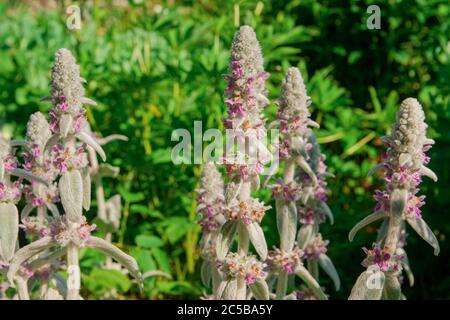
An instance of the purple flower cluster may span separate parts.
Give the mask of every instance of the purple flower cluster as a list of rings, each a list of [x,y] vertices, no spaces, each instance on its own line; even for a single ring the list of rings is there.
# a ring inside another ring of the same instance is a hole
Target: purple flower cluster
[[[49,203],[56,203],[60,201],[58,189],[56,183],[50,184],[48,187],[33,181],[30,185],[23,185],[23,192],[25,196],[26,201],[34,207],[42,206]]]
[[[265,72],[261,72],[254,76],[251,75],[246,77],[244,67],[242,66],[240,61],[235,61],[230,62],[231,75],[225,75],[224,77],[227,82],[227,86],[225,90],[225,102],[228,107],[228,117],[225,122],[227,128],[234,128],[234,126],[228,126],[234,124],[233,120],[237,118],[245,119],[248,113],[259,112],[264,108],[266,104],[261,104],[257,96],[260,91],[265,91],[264,86],[269,74]],[[258,125],[262,125],[260,121]]]
[[[88,158],[86,150],[86,146],[87,145],[83,144],[74,149],[66,147],[61,144],[56,144],[51,151],[51,156],[54,166],[56,167],[60,174],[73,169],[79,170],[86,167],[88,164]]]
[[[69,228],[69,222],[65,215],[58,218],[51,220],[49,224],[49,235],[58,243],[62,246],[68,245],[66,244],[70,242],[76,243],[79,246],[83,246],[90,238],[91,232],[96,229],[96,224],[90,225],[89,226],[84,215],[80,224],[75,228]]]
[[[3,164],[5,171],[10,172],[17,168],[19,164],[19,163],[16,157],[14,155],[13,157],[14,151],[14,149],[11,154],[7,155],[3,160]]]
[[[307,245],[304,250],[304,258],[310,260],[315,260],[319,259],[320,255],[326,253],[327,251],[327,247],[329,243],[329,240],[324,240],[323,241],[321,233],[317,233],[313,239]]]
[[[69,131],[71,133],[78,133],[83,129],[86,124],[86,117],[85,115],[86,111],[84,108],[80,108],[74,112],[70,107],[65,96],[59,96],[58,101],[53,108],[49,110],[50,124],[50,128],[53,133],[60,133],[60,124],[62,115],[66,114],[70,114],[72,118],[72,126]]]
[[[304,265],[301,260],[304,254],[304,253],[301,249],[296,246],[289,252],[284,252],[278,248],[274,248],[273,250],[268,253],[267,262],[268,268],[277,272],[279,271],[283,271],[289,274],[293,274],[298,266]]]
[[[18,180],[11,183],[0,182],[0,201],[3,202],[7,202],[18,203],[21,197],[22,193],[22,185],[21,180]]]
[[[26,217],[21,220],[21,224],[19,224],[19,227],[24,231],[27,238],[41,238],[49,235],[50,234],[50,230],[49,225],[47,219],[43,219],[40,217],[35,217],[29,216],[27,217]]]
[[[216,230],[217,228],[217,223],[216,218],[217,214],[221,212],[221,211],[220,207],[224,204],[220,202],[217,203],[212,205],[209,204],[205,205],[205,207],[200,210],[198,210],[198,212],[201,216],[199,223],[204,233],[208,233]],[[198,203],[201,204],[202,202],[201,198],[199,197]]]
[[[266,211],[271,207],[269,206],[265,206],[264,203],[254,198],[249,198],[245,201],[241,201],[241,202],[230,205],[223,210],[223,214],[227,220],[239,220],[248,225],[254,222],[260,223],[264,216]]]
[[[226,278],[232,278],[243,277],[245,280],[247,285],[253,284],[259,278],[263,278],[268,274],[264,271],[265,265],[259,261],[253,256],[242,256],[236,253],[230,253],[222,260],[217,262],[217,266],[221,272],[223,272]]]
[[[318,300],[318,299],[314,292],[311,288],[306,288],[304,289],[295,291],[295,295],[297,300]]]
[[[391,157],[385,157],[385,161],[383,164],[385,171],[384,179],[385,183],[385,190],[376,190],[374,196],[376,203],[374,210],[375,212],[380,211],[390,214],[390,195],[394,189],[400,186],[406,186],[408,189],[408,201],[406,207],[406,214],[412,216],[420,218],[421,216],[421,208],[425,203],[425,195],[417,195],[420,190],[418,187],[422,181],[423,174],[416,168],[410,168],[406,166],[396,166],[389,162],[393,160]],[[422,150],[424,166],[429,161],[429,157],[425,157],[425,152],[431,148],[431,146],[425,146]],[[388,149],[387,154],[392,153],[390,143],[384,143]]]
[[[225,165],[225,170],[226,168],[227,175],[231,177],[236,175],[241,177],[245,181],[249,181],[250,177],[258,175],[262,173],[264,169],[262,161],[255,159],[254,163],[248,163],[244,160],[239,161],[236,157],[230,155],[227,157],[223,157],[221,163]]]
[[[371,251],[364,247],[363,250],[366,253],[367,257],[363,260],[362,264],[364,267],[368,267],[372,265],[375,265],[379,267],[381,271],[385,272],[390,271],[394,272],[395,271],[401,271],[401,260],[405,258],[403,256],[393,255],[389,252],[389,248],[381,248],[378,244],[374,244]]]
[[[49,265],[47,265],[33,272],[33,279],[35,279],[41,282],[46,282],[50,281],[54,274],[55,274],[65,265],[65,261],[61,260],[62,259],[57,259]]]
[[[325,220],[325,216],[323,212],[319,209],[314,209],[306,207],[298,207],[299,219],[300,217],[300,223],[303,225],[314,225],[315,223],[319,224],[324,222]]]
[[[283,184],[281,183],[275,184],[272,188],[272,197],[275,199],[282,199],[286,201],[296,201],[299,199],[301,191],[301,186],[296,183],[297,182],[292,181],[287,184]]]
[[[197,202],[197,212],[201,217],[198,223],[202,228],[203,232],[206,234],[216,230],[218,226],[217,220],[218,216],[222,214],[224,206],[224,184],[220,173],[212,162],[208,162],[205,166],[202,179],[201,180],[201,187],[195,191],[198,193]]]

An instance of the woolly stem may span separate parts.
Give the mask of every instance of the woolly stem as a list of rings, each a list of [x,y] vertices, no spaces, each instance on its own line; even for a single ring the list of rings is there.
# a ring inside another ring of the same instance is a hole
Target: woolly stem
[[[46,207],[43,205],[37,207],[37,216],[40,221],[45,221],[46,217]]]
[[[385,243],[385,247],[387,247],[387,249],[391,254],[391,256],[395,253],[399,239],[399,236],[401,231],[402,219],[402,215],[400,214],[392,213],[389,219],[388,229]]]
[[[20,300],[30,300],[30,296],[29,296],[27,280],[25,277],[20,276],[16,276],[15,279],[16,288],[19,299]]]
[[[217,293],[219,287],[222,280],[221,276],[219,272],[216,268],[212,268],[212,291],[214,294]]]
[[[281,301],[286,294],[288,282],[288,278],[289,274],[284,271],[280,271],[277,282],[276,295],[276,299]]]
[[[48,283],[47,281],[42,281],[44,282],[41,282],[39,290],[39,295],[41,299],[43,299],[48,289],[49,288]]]
[[[243,223],[239,222],[237,230],[238,234],[238,251],[239,255],[244,256],[248,254],[249,246],[249,237],[248,232]],[[250,197],[251,190],[251,186],[250,182],[243,182],[241,187],[239,196],[239,200],[243,202],[247,201]]]
[[[249,236],[247,230],[242,222],[239,222],[238,225],[237,229],[238,235],[238,254],[242,256],[246,256],[248,254],[249,244]],[[243,276],[238,276],[237,281],[237,286],[236,299],[239,300],[245,300],[246,298],[247,287],[245,279]]]
[[[71,241],[67,246],[67,300],[79,300],[80,281],[81,282],[80,276],[81,277],[79,265],[79,248],[76,244]],[[69,226],[71,227],[74,225],[72,224]]]
[[[317,260],[307,260],[307,268],[311,275],[318,281],[319,279],[319,272]]]
[[[237,288],[235,300],[246,300],[247,296],[247,285],[244,277],[242,276],[238,276],[237,279]]]
[[[287,184],[293,181],[295,172],[295,163],[293,159],[288,159],[286,162],[286,163],[284,171],[284,184]]]
[[[113,268],[113,261],[111,257],[107,255],[105,264],[106,268],[111,269]],[[105,240],[109,242],[110,243],[112,243],[112,233],[108,232],[105,236]]]

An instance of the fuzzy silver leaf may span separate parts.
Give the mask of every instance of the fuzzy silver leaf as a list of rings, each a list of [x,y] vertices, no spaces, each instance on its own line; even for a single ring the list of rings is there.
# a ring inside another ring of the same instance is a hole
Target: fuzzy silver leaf
[[[71,170],[73,171],[68,171],[63,174],[59,181],[59,191],[62,205],[63,205],[65,213],[69,221],[78,223],[81,221],[82,217],[83,191],[83,183],[81,173],[77,170]]]
[[[260,256],[262,260],[266,260],[268,251],[266,241],[263,230],[259,224],[255,222],[253,222],[246,226],[249,238],[259,256]]]
[[[85,143],[91,147],[98,153],[104,163],[106,160],[106,155],[100,144],[96,141],[87,133],[83,131],[80,131],[76,136],[79,140]]]
[[[354,238],[354,237],[358,231],[364,228],[368,225],[376,221],[385,217],[387,217],[385,213],[381,211],[378,211],[367,216],[356,224],[351,230],[349,233],[348,238],[350,242],[352,242]]]
[[[303,280],[308,287],[312,289],[314,293],[318,298],[320,300],[328,300],[328,298],[323,291],[318,283],[306,268],[302,265],[298,265],[296,268],[295,273],[299,278]]]
[[[218,234],[216,242],[216,252],[217,256],[219,259],[223,259],[226,255],[228,252],[232,242],[237,228],[237,222],[235,221],[228,221],[221,227],[221,231]]]
[[[429,244],[434,248],[434,254],[435,256],[439,255],[440,251],[440,248],[439,243],[436,237],[433,232],[422,218],[414,217],[408,217],[407,220],[410,226]]]
[[[4,261],[10,261],[14,255],[15,250],[18,236],[19,228],[19,219],[17,207],[12,203],[0,203],[0,257]]]
[[[263,278],[257,278],[255,282],[254,283],[249,285],[250,288],[252,293],[256,300],[269,300],[269,288],[266,282]]]
[[[335,268],[333,263],[329,257],[325,254],[320,254],[318,262],[321,267],[328,275],[332,280],[334,284],[336,292],[340,290],[340,285],[341,285],[339,276]]]

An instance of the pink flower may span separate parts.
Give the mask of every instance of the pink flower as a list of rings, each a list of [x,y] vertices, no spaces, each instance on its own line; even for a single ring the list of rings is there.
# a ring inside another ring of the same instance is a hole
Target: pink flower
[[[374,198],[377,202],[374,210],[375,212],[382,211],[387,213],[390,212],[390,194],[385,191],[376,190],[375,193]]]
[[[405,257],[399,256],[393,256],[389,253],[388,248],[382,248],[378,245],[374,243],[372,250],[369,250],[363,247],[363,250],[367,255],[366,259],[362,263],[363,266],[367,267],[371,265],[377,265],[381,271],[385,272],[390,270],[394,271],[398,270],[400,266],[400,261]]]
[[[31,153],[34,158],[36,158],[40,156],[41,156],[41,151],[39,145],[35,144],[33,144],[31,148]]]
[[[35,207],[42,206],[44,203],[44,199],[40,197],[34,197],[32,201],[32,205]]]
[[[256,281],[256,276],[252,274],[246,274],[245,276],[245,280],[247,285],[254,284]]]
[[[18,164],[18,162],[16,158],[10,155],[8,155],[4,160],[4,169],[8,171],[11,171],[17,168]]]
[[[300,209],[299,207],[300,221],[303,225],[313,225],[315,222],[315,215],[316,217],[314,210],[309,208],[305,208],[301,207]]]

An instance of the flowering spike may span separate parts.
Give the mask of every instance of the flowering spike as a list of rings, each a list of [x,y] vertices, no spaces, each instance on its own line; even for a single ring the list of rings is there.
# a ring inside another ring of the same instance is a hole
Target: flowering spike
[[[308,108],[310,104],[310,98],[307,94],[303,78],[299,70],[294,67],[290,67],[286,73],[281,86],[281,94],[276,103],[280,106],[279,117],[278,117],[280,121],[293,122],[298,126],[292,126],[287,129],[294,129],[299,135],[303,135],[308,125],[312,124],[310,117],[310,112]]]
[[[201,214],[201,219],[199,223],[202,228],[204,233],[208,233],[217,229],[218,225],[218,216],[222,214],[224,199],[224,183],[222,177],[213,162],[209,162],[204,166],[203,176],[201,180],[201,188],[197,190],[198,194],[198,198],[197,200],[198,206],[197,211],[200,216]]]
[[[400,283],[397,278],[401,277],[404,256],[398,254],[404,252],[403,248],[405,244],[401,237],[404,232],[404,219],[408,222],[418,234],[434,248],[435,255],[439,254],[439,245],[438,241],[433,233],[421,217],[421,208],[424,204],[424,196],[418,195],[422,175],[428,176],[436,181],[438,177],[425,166],[430,160],[426,153],[434,141],[426,137],[427,124],[425,122],[425,114],[419,102],[413,98],[407,98],[401,104],[396,116],[396,120],[391,134],[382,139],[387,148],[384,162],[375,168],[383,168],[385,184],[384,190],[376,190],[374,198],[377,202],[375,209],[375,213],[364,219],[353,228],[349,235],[350,241],[353,237],[355,232],[363,226],[380,218],[387,218],[379,232],[377,241],[372,250],[366,250],[367,256],[362,265],[368,267],[375,266],[387,275],[382,298],[393,299],[401,298]],[[360,285],[358,280],[355,285],[350,298],[354,298]]]
[[[251,77],[255,77],[264,72],[263,63],[263,58],[261,48],[254,31],[250,26],[242,26],[236,34],[233,40],[230,65],[230,72],[232,72],[234,76],[238,78],[242,76],[246,78]],[[240,67],[238,70],[235,63],[239,63]]]
[[[80,68],[76,63],[75,59],[69,50],[61,47],[57,52],[56,51],[54,64],[52,70],[51,91],[52,101],[54,105],[61,103],[61,97],[65,97],[65,103],[67,103],[67,111],[73,114],[77,113],[82,108],[84,92],[80,75]]]
[[[243,26],[235,35],[232,46],[229,69],[230,74],[225,76],[227,83],[225,94],[225,102],[228,107],[228,115],[224,122],[227,132],[227,136],[232,137],[231,146],[227,143],[227,148],[220,162],[225,165],[228,180],[225,189],[223,213],[224,224],[218,231],[218,236],[210,238],[216,240],[216,254],[220,264],[231,254],[238,256],[244,260],[248,258],[249,244],[251,243],[260,257],[264,260],[267,254],[267,245],[260,224],[265,212],[269,207],[251,196],[251,191],[257,191],[260,187],[260,181],[259,177],[271,156],[260,140],[266,135],[265,123],[261,111],[268,103],[265,81],[268,76],[264,71],[262,53],[254,31],[249,26]],[[254,286],[256,279],[246,279],[243,274],[231,279],[222,279],[221,283],[213,289],[215,298],[242,299],[247,299],[247,288],[251,285],[258,297],[269,297],[269,293],[265,291],[266,286],[259,282]],[[238,253],[229,253],[235,233],[237,233],[238,245]],[[257,281],[265,281],[264,277]]]
[[[40,112],[36,112],[30,116],[30,118],[27,124],[27,130],[26,135],[28,146],[31,151],[33,157],[37,158],[39,163],[42,165],[43,163],[43,158],[45,147],[52,134],[50,129],[50,125],[44,115]]]
[[[10,144],[0,139],[0,215],[8,215],[0,225],[7,228],[7,232],[0,230],[0,260],[1,269],[6,264],[8,280],[15,283],[20,299],[29,299],[27,281],[32,276],[37,279],[45,274],[54,275],[60,267],[62,255],[66,256],[67,271],[67,288],[63,290],[58,288],[60,294],[68,299],[80,299],[80,272],[72,272],[79,269],[79,252],[82,247],[90,247],[105,253],[119,262],[142,284],[140,273],[135,259],[124,253],[107,241],[91,236],[96,226],[88,224],[83,213],[83,206],[87,211],[90,206],[90,193],[91,174],[98,174],[99,168],[95,154],[96,150],[104,160],[106,155],[95,137],[85,133],[87,123],[83,103],[94,104],[92,100],[85,98],[79,68],[70,52],[66,49],[60,49],[56,54],[52,73],[50,101],[54,104],[49,113],[49,123],[39,111],[33,114],[28,122],[26,142],[13,142],[12,146],[25,146],[23,169],[19,167],[19,163],[12,153]],[[109,216],[108,222],[114,225],[114,221],[120,214],[120,197],[118,206],[114,197],[105,203],[101,182],[101,175],[96,175],[97,204],[99,211],[106,210]],[[33,242],[17,251],[13,240],[18,239],[15,230],[19,227],[23,229],[27,238]],[[22,191],[25,195],[26,203],[21,213],[21,224],[18,226],[18,213],[15,204],[19,202]],[[60,215],[56,203],[61,201],[65,215]],[[41,284],[45,287],[50,278],[46,275]],[[34,208],[38,208],[36,217],[29,215]],[[14,175],[22,179],[14,182],[9,178]],[[31,184],[26,184],[23,179],[29,180]],[[47,211],[51,212],[53,217],[48,215]]]

